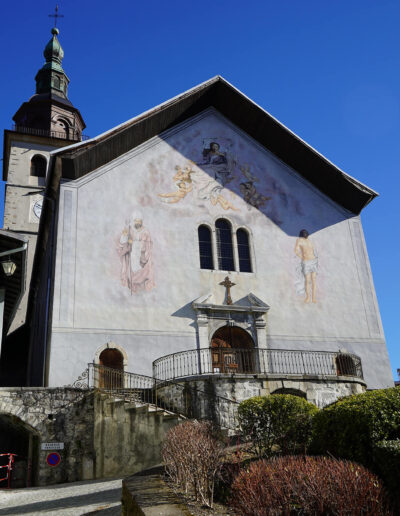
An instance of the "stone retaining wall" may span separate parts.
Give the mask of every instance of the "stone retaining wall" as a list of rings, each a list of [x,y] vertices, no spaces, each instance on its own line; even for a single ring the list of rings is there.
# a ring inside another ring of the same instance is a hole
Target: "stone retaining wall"
[[[33,460],[32,485],[45,485],[93,478],[94,459],[95,455],[93,446],[94,402],[93,392],[69,388],[0,388],[0,416],[12,429],[13,425],[22,426],[33,438],[34,447],[31,458]],[[59,451],[61,458],[60,465],[51,467],[47,464],[46,459],[50,451],[40,450],[43,442],[64,442],[64,449]]]
[[[230,376],[213,374],[189,378],[172,383],[158,389],[158,396],[175,411],[185,414],[189,412],[191,417],[210,419],[216,422],[223,427],[232,428],[234,418],[237,405],[228,401],[231,400],[238,403],[250,397],[278,393],[295,393],[302,396],[320,408],[332,403],[343,396],[364,392],[366,387],[364,382],[358,378],[348,377],[337,377],[333,378],[318,376],[312,377],[308,376],[258,375],[234,375]]]

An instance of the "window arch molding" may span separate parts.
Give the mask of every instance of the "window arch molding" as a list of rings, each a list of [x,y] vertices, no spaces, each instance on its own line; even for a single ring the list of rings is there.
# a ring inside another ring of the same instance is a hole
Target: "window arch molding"
[[[214,216],[212,222],[201,220],[197,225],[197,230],[195,234],[197,249],[199,245],[198,240],[198,228],[201,226],[206,226],[211,232],[214,269],[216,271],[228,271],[228,269],[219,269],[218,258],[217,233],[216,222],[222,219],[227,221],[231,226],[234,268],[228,272],[237,273],[251,274],[255,273],[256,268],[256,264],[253,240],[253,232],[249,227],[242,224],[238,224],[232,219],[224,214],[222,215]],[[246,232],[248,237],[248,246],[250,258],[251,271],[240,271],[240,264],[237,237],[237,230],[242,230]]]

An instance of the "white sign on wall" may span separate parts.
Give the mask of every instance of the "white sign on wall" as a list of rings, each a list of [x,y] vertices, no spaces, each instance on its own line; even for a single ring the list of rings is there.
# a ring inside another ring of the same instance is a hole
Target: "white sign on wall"
[[[50,443],[42,443],[41,445],[41,449],[44,450],[63,450],[64,448],[64,443],[62,442],[60,443],[54,442]]]

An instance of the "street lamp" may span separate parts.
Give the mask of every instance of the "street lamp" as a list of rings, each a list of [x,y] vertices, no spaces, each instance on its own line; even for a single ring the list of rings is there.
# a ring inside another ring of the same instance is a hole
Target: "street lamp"
[[[17,267],[15,263],[9,259],[8,260],[2,261],[1,264],[5,275],[8,276],[8,277],[13,275]]]

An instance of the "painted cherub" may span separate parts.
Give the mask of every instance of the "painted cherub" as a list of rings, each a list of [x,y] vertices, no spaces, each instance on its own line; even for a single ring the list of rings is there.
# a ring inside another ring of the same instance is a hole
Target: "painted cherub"
[[[177,171],[173,178],[175,182],[178,189],[177,191],[163,194],[158,194],[158,196],[164,199],[168,203],[177,203],[182,199],[190,192],[191,192],[193,187],[192,184],[191,174],[193,174],[193,169],[192,171],[191,165],[187,165],[183,170],[179,165],[175,167]]]

